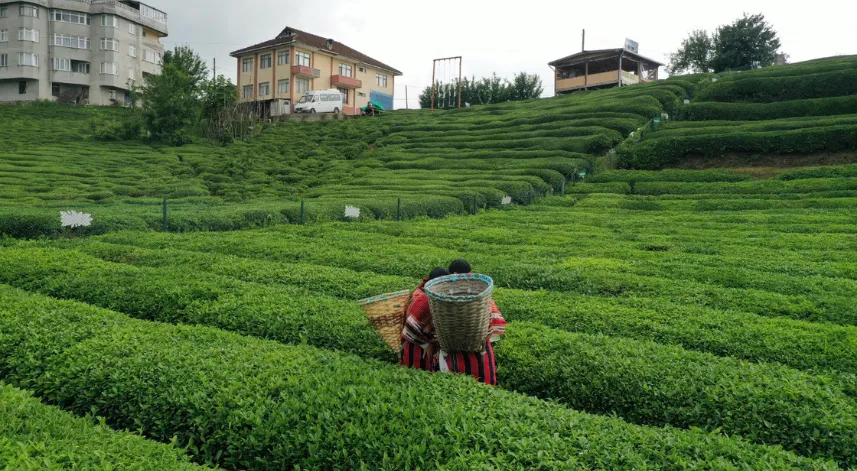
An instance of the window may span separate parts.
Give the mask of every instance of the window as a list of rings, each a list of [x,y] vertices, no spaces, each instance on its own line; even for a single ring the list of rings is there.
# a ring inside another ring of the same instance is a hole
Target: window
[[[66,71],[70,72],[72,70],[71,65],[71,60],[63,58],[54,58],[54,70],[59,71]]]
[[[39,57],[37,54],[27,53],[19,53],[19,66],[24,66],[39,67]]]
[[[343,76],[349,77],[353,77],[352,76],[353,69],[351,65],[345,64],[340,64],[339,69],[339,74]]]
[[[117,40],[110,38],[101,38],[101,50],[115,51],[119,52],[119,43]]]
[[[277,93],[280,94],[288,94],[290,93],[289,86],[290,84],[289,79],[283,79],[278,81],[278,89]]]
[[[297,52],[295,53],[296,59],[295,64],[298,65],[303,66],[310,67],[310,54],[302,52]]]
[[[39,42],[39,31],[34,29],[24,28],[19,28],[19,35],[18,39],[22,41],[26,41]]]
[[[342,96],[342,100],[343,104],[349,104],[349,93],[348,89],[340,88],[338,89]]]
[[[39,18],[39,8],[35,6],[29,5],[20,5],[19,12],[20,16],[25,17],[30,17]]]
[[[8,42],[8,30],[0,30],[0,42]]]
[[[260,57],[260,69],[270,68],[272,65],[272,55],[270,54],[266,54],[261,56]]]
[[[8,7],[5,5],[1,6],[0,7],[0,18],[4,18],[8,17]]]
[[[310,83],[309,79],[300,79],[300,78],[295,80],[296,90],[297,93],[302,94],[308,92],[310,89]]]
[[[136,80],[136,69],[133,67],[128,67],[128,78],[132,80]]]
[[[242,64],[242,71],[245,72],[252,72],[253,70],[254,59],[252,58],[244,58]]]
[[[117,28],[119,27],[119,21],[118,17],[111,15],[102,15],[101,20],[101,26]]]
[[[129,33],[132,35],[136,36],[137,34],[137,25],[131,22],[129,22]]]
[[[59,97],[61,92],[60,85],[58,84],[52,84],[52,96],[57,97]]]
[[[85,62],[74,62],[72,65],[73,71],[77,73],[89,74],[90,72],[90,64]]]
[[[252,98],[253,96],[253,85],[244,85],[243,90],[242,97],[246,99],[247,98]]]
[[[358,96],[361,97],[366,97],[366,94],[363,92],[358,92]]]
[[[385,88],[387,87],[388,79],[387,75],[377,74],[376,73],[376,77],[377,85],[381,87]]]
[[[163,24],[167,24],[167,17],[166,13],[143,4],[140,4],[140,12],[144,17],[149,18],[155,21]]]
[[[147,38],[147,33],[145,29],[142,32],[142,36],[143,38]]]
[[[270,84],[269,82],[259,83],[259,96],[266,96],[270,94]]]
[[[129,46],[129,56],[134,57],[136,58],[137,56],[136,47],[134,46]]]
[[[280,51],[277,56],[278,57],[277,61],[278,65],[288,65],[289,63],[289,51]]]
[[[143,61],[153,63],[157,63],[157,57],[156,53],[147,49],[144,49],[143,54]]]
[[[109,93],[109,99],[112,101],[116,101],[117,99],[117,94],[116,90],[110,90]]]
[[[0,67],[8,67],[8,55],[6,54],[0,54]]]
[[[364,73],[366,72],[366,69],[363,67],[359,67],[359,72]]]
[[[23,94],[22,95],[27,93],[27,82],[25,81],[20,81],[19,84],[19,94]]]
[[[78,36],[59,34],[53,34],[51,40],[51,45],[65,47],[81,49],[90,49],[90,38]]]
[[[91,16],[88,14],[62,10],[52,10],[51,15],[51,21],[63,22],[87,25],[91,25]]]
[[[119,75],[119,69],[118,64],[110,62],[102,62],[100,72],[101,74],[110,75]]]

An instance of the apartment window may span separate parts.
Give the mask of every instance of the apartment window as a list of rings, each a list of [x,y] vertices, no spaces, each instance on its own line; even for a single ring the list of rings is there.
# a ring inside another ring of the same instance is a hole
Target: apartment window
[[[298,65],[303,66],[310,67],[310,54],[302,52],[296,52],[295,57],[296,55],[296,59],[295,64]]]
[[[19,66],[24,66],[39,67],[39,57],[37,54],[27,53],[19,53]]]
[[[0,30],[0,42],[8,42],[8,30]]]
[[[81,49],[90,49],[90,38],[78,36],[59,34],[52,34],[51,45],[57,46]]]
[[[270,54],[266,54],[261,56],[260,57],[260,69],[270,68],[272,65],[272,55]]]
[[[118,64],[110,62],[102,62],[101,65],[100,73],[107,75],[119,75],[119,68]]]
[[[71,63],[71,59],[61,58],[54,58],[54,70],[59,71],[66,71],[70,72],[72,70]]]
[[[142,36],[143,38],[147,38],[147,33],[145,29],[142,32]]]
[[[101,26],[119,28],[119,21],[118,17],[111,15],[102,15],[101,20]]]
[[[156,53],[147,49],[143,49],[143,61],[153,63],[157,63],[157,57]]]
[[[30,17],[39,18],[39,8],[35,6],[29,5],[20,5],[19,10],[19,15],[23,17]]]
[[[342,94],[342,98],[343,104],[349,104],[349,93],[348,89],[340,88],[337,90]]]
[[[57,97],[59,97],[61,92],[60,85],[58,84],[52,84],[52,96]]]
[[[145,17],[153,20],[160,23],[165,24],[167,23],[167,17],[166,13],[143,4],[140,4],[140,13]]]
[[[359,67],[359,69],[358,69],[360,73],[365,73],[366,71],[367,70],[363,67]]]
[[[278,57],[277,61],[278,65],[288,65],[289,63],[289,51],[279,51],[277,57]]]
[[[278,81],[278,94],[288,94],[290,93],[289,89],[289,85],[290,85],[289,79],[283,79]]]
[[[269,82],[259,83],[259,96],[266,96],[270,95],[270,84]]]
[[[119,51],[119,43],[117,40],[110,38],[101,38],[101,50],[114,51]]]
[[[18,39],[22,41],[26,41],[39,42],[39,31],[35,29],[23,28],[19,28],[19,35]]]
[[[109,93],[109,99],[112,101],[116,101],[117,99],[117,94],[116,90],[110,90]]]
[[[253,68],[254,60],[253,58],[244,58],[242,64],[242,71],[245,72],[252,72]]]
[[[73,62],[72,67],[74,72],[78,73],[89,74],[90,72],[90,64],[86,62]]]
[[[70,11],[60,10],[52,10],[51,15],[51,21],[63,22],[87,25],[91,25],[91,16],[88,14]]]
[[[8,67],[8,55],[6,54],[0,54],[0,67]]]
[[[339,74],[343,76],[349,77],[353,77],[352,76],[353,69],[351,65],[345,64],[340,64],[339,69]]]
[[[242,97],[246,99],[248,98],[252,98],[253,96],[253,85],[244,85],[243,90]]]
[[[1,6],[0,7],[0,18],[4,18],[8,17],[8,7],[5,5]]]
[[[136,47],[134,46],[129,46],[129,56],[134,57],[136,58],[137,56]]]
[[[366,97],[366,94],[363,92],[358,92],[358,96],[361,97]]]
[[[132,35],[136,36],[137,34],[137,25],[131,22],[129,22],[129,33]]]
[[[388,79],[387,75],[377,74],[376,75],[377,86],[385,88],[387,87]]]
[[[304,94],[310,90],[310,79],[302,79],[300,78],[295,80],[296,92],[300,94]]]
[[[128,78],[132,80],[136,80],[136,69],[133,67],[128,67]]]
[[[27,93],[27,82],[25,81],[19,81],[19,94],[21,94],[22,95]]]

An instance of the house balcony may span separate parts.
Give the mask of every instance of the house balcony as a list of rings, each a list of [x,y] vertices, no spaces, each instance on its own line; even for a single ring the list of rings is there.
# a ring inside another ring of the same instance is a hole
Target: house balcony
[[[307,78],[311,79],[320,77],[320,70],[300,65],[294,65],[291,69],[293,75],[303,78]]]
[[[362,81],[354,78],[342,75],[332,75],[331,78],[331,87],[336,88],[357,89],[362,88]]]

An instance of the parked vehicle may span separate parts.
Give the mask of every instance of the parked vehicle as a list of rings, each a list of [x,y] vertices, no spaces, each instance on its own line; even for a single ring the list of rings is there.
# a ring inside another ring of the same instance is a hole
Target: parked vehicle
[[[312,91],[307,92],[296,104],[295,109],[295,113],[340,113],[343,109],[343,95],[338,89],[329,89],[328,90]]]

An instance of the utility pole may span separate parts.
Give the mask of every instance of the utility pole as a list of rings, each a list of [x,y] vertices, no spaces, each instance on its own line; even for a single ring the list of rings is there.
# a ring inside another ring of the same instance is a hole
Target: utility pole
[[[408,98],[408,89],[407,84],[405,88],[406,102],[406,109],[409,109]]]
[[[585,50],[585,29],[583,29],[582,32],[582,52],[586,51]]]
[[[213,61],[213,78],[217,79],[216,78],[216,58],[214,58]]]

